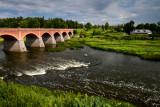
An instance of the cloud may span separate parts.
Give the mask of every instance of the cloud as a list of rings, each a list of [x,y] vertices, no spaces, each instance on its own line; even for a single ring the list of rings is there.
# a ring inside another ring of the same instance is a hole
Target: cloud
[[[160,7],[159,8],[160,1],[158,0],[151,0],[153,1],[145,0],[86,0],[36,0],[32,1],[26,0],[20,0],[22,1],[16,0],[2,0],[4,1],[0,1],[0,10],[1,18],[8,17],[17,17],[21,15],[21,16],[26,17],[36,17],[34,16],[40,17],[45,16],[45,18],[61,17],[62,18],[66,20],[68,19],[75,20],[86,23],[90,22],[94,24],[104,24],[107,20],[111,26],[112,25],[113,25],[125,23],[131,20],[133,20],[137,23],[141,23],[150,22],[148,23],[156,22],[160,20],[160,13],[159,15]]]

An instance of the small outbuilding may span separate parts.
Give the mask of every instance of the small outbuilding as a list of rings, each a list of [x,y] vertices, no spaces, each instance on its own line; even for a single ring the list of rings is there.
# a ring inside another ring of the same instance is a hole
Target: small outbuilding
[[[130,33],[131,35],[136,34],[152,34],[152,32],[150,30],[146,29],[136,29]]]

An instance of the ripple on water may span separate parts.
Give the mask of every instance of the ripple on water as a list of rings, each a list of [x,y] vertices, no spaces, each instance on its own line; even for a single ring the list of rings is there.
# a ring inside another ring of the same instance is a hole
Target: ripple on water
[[[30,70],[20,70],[16,72],[12,72],[11,74],[15,76],[19,76],[18,77],[25,75],[29,76],[40,75],[46,74],[48,70],[64,71],[65,70],[74,68],[87,67],[91,64],[89,63],[81,62],[73,60],[68,60],[60,58],[54,58],[54,60],[57,60],[57,63],[54,63],[50,64],[52,63],[47,64],[47,63],[36,65],[37,66],[29,65],[29,66],[33,68]]]

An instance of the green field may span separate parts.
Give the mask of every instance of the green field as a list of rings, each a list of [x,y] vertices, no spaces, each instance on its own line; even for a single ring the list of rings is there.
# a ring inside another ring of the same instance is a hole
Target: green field
[[[112,51],[126,54],[139,56],[140,58],[148,60],[160,60],[160,38],[156,37],[153,41],[152,38],[147,35],[137,35],[127,36],[123,35],[126,33],[122,32],[118,32],[108,33],[109,31],[106,32],[103,32],[102,35],[88,36],[84,38],[74,38],[70,40],[72,41],[76,41],[81,42],[91,47],[96,49],[108,51]],[[91,32],[94,30],[91,30],[87,32],[91,34]]]
[[[128,103],[112,100],[106,100],[102,97],[88,96],[87,94],[83,95],[79,93],[77,94],[75,94],[71,91],[67,92],[59,91],[61,90],[56,90],[52,92],[49,90],[45,88],[33,86],[28,87],[28,86],[17,84],[15,84],[12,82],[5,83],[4,81],[0,79],[0,107],[132,107],[134,106]]]

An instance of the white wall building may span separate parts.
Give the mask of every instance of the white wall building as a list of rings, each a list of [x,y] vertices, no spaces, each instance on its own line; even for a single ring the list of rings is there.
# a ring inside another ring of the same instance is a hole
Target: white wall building
[[[130,33],[131,35],[136,34],[152,34],[152,32],[150,30],[146,29],[136,29]]]

